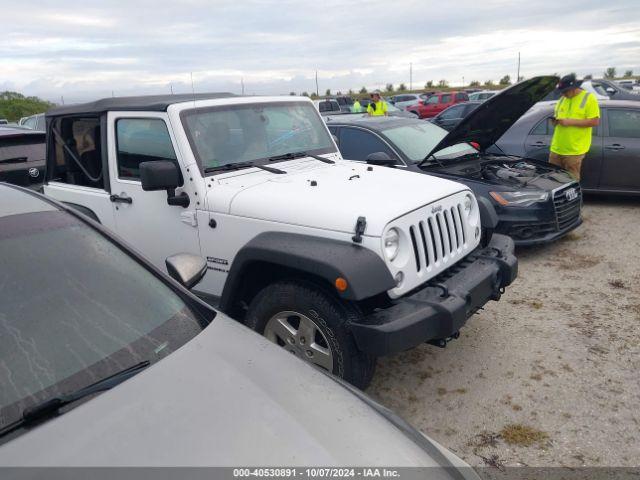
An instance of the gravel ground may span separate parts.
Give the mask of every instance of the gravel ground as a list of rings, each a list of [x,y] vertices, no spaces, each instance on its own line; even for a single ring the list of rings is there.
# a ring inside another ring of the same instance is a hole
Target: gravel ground
[[[595,197],[585,200],[584,224],[562,240],[548,246],[519,249],[520,275],[499,302],[493,302],[470,320],[458,339],[442,349],[427,345],[380,360],[374,382],[367,393],[395,410],[417,427],[456,453],[473,466],[639,466],[640,459],[640,199],[606,199]]]

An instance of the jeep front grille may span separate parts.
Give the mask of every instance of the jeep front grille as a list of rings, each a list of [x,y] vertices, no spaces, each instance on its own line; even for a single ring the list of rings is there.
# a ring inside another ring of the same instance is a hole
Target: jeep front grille
[[[558,189],[554,192],[553,199],[556,217],[557,227],[559,231],[563,231],[577,221],[580,216],[582,200],[582,192],[578,183],[572,183]],[[571,189],[575,189],[575,198],[571,198],[568,194]]]
[[[409,231],[414,253],[417,273],[443,262],[455,261],[460,255],[466,242],[466,234],[463,221],[463,207],[460,203],[430,215],[410,226]]]

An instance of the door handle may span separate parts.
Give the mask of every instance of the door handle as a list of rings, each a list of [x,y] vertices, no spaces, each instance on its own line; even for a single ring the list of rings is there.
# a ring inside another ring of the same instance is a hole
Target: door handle
[[[545,147],[550,145],[541,141],[538,141],[530,144],[529,145],[529,146],[540,147]]]
[[[133,200],[132,198],[127,196],[123,193],[122,195],[112,194],[109,196],[111,202],[118,203],[123,203],[132,204]]]
[[[604,147],[605,149],[612,150],[621,150],[625,149],[625,146],[618,144],[611,144],[613,145],[608,145]]]

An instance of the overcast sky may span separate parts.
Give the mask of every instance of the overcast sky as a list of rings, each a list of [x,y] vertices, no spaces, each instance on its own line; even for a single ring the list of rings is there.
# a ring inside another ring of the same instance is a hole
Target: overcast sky
[[[447,79],[452,86],[473,80],[499,79],[502,75],[516,76],[518,50],[522,56],[521,75],[573,72],[599,76],[606,67],[615,66],[619,73],[631,69],[640,74],[640,9],[637,0],[532,0],[528,1],[498,0],[436,2],[407,0],[367,1],[302,1],[239,0],[231,1],[193,0],[184,1],[144,0],[82,1],[68,0],[16,1],[1,0],[0,90],[14,90],[59,102],[62,95],[66,103],[114,95],[191,91],[190,71],[196,92],[213,91],[240,92],[243,78],[246,93],[264,94],[315,91],[314,74],[318,71],[320,91],[383,87],[386,82],[409,84],[409,64],[413,62],[413,86],[423,86],[426,80]]]

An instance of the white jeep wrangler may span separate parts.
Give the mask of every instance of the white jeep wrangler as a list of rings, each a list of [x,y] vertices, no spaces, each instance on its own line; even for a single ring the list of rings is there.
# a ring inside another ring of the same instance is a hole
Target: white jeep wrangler
[[[206,256],[209,270],[195,293],[293,353],[363,388],[372,380],[376,357],[429,342],[442,346],[455,337],[468,318],[491,299],[496,300],[518,273],[511,239],[490,233],[497,220],[491,206],[477,200],[466,186],[439,178],[375,166],[343,161],[330,133],[310,100],[296,97],[238,97],[227,93],[118,98],[110,98],[86,104],[57,108],[47,113],[47,169],[44,193],[84,212],[118,234],[162,268],[168,255],[180,251]]]

